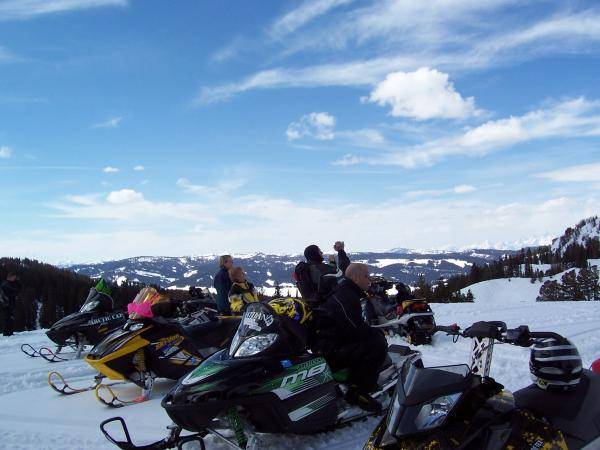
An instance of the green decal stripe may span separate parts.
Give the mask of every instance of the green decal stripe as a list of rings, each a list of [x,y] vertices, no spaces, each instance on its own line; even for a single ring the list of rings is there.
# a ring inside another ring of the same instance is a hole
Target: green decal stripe
[[[327,404],[336,398],[333,394],[328,394],[319,398],[308,404],[289,413],[290,420],[294,421],[298,421],[307,416],[317,411]]]

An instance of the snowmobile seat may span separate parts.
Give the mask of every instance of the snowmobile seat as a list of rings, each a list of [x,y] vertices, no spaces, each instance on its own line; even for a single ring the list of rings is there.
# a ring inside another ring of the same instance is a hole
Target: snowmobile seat
[[[548,419],[553,427],[562,431],[565,436],[569,448],[580,448],[600,435],[600,414],[598,414],[598,399],[600,395],[600,375],[584,369],[579,383],[573,389],[566,391],[550,391],[542,389],[533,384],[514,393],[515,402],[517,406],[531,411]]]
[[[237,328],[241,318],[231,318],[214,320],[186,325],[188,324],[180,324],[179,326],[182,333],[194,341],[198,343],[199,347],[220,346],[224,340],[230,336],[232,332],[232,328]]]

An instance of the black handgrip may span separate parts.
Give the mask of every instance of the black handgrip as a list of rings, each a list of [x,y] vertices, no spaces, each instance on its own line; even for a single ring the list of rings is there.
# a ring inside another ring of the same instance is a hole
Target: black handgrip
[[[489,338],[494,339],[501,340],[503,334],[507,329],[506,323],[499,321],[480,321],[475,323],[465,330],[462,334],[466,337],[473,338]]]

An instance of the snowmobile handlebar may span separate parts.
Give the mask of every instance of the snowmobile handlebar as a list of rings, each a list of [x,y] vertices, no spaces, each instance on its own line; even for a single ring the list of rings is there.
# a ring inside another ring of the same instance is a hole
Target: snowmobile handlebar
[[[479,321],[462,331],[459,326],[455,324],[448,326],[436,326],[434,330],[436,332],[440,331],[445,332],[450,335],[461,336],[467,338],[487,338],[494,339],[501,342],[524,347],[530,347],[535,339],[553,338],[562,341],[564,337],[554,332],[534,332],[530,331],[528,326],[524,325],[511,329],[507,328],[506,323],[499,321]]]

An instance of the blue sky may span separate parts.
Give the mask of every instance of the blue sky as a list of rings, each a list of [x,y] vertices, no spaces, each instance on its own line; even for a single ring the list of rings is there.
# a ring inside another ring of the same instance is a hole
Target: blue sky
[[[395,247],[432,248],[518,245],[554,236],[582,218],[599,213],[600,173],[600,8],[593,2],[490,0],[371,1],[347,0],[176,2],[145,0],[0,0],[0,247],[0,254],[35,257],[52,262],[101,260],[138,255],[179,255],[230,252],[299,252],[312,241],[326,248],[336,239],[345,239],[350,250],[383,250]]]

